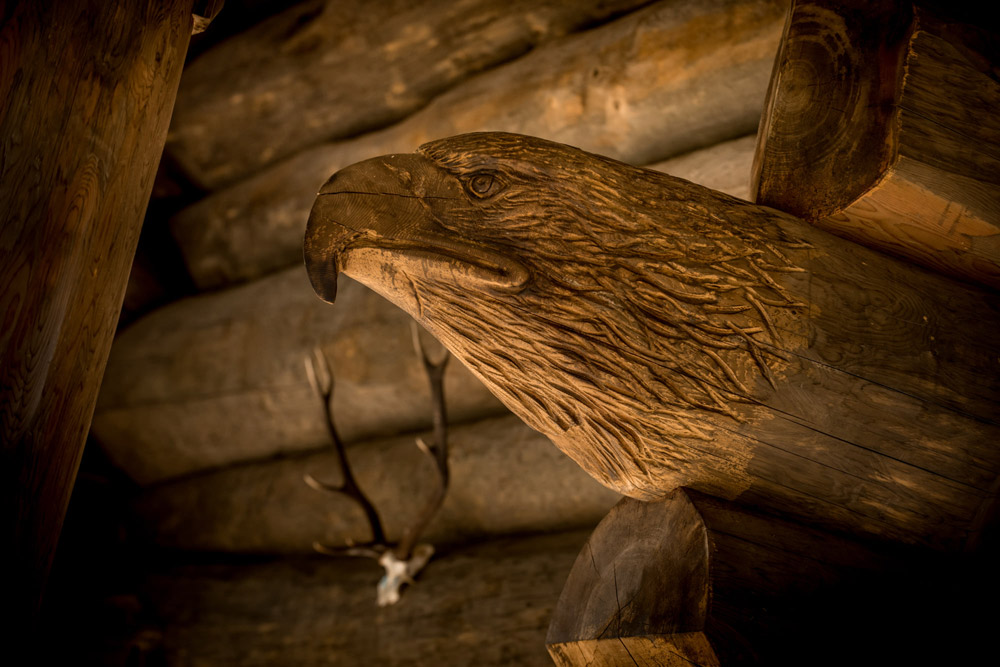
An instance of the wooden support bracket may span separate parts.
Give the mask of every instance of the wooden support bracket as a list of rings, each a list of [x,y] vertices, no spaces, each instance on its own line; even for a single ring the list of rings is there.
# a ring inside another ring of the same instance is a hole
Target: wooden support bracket
[[[340,271],[366,284],[407,311],[436,336],[526,423],[540,431],[602,483],[628,496],[653,501],[682,486],[835,529],[949,550],[973,549],[989,523],[1000,465],[999,383],[1000,311],[993,295],[846,241],[774,209],[748,204],[699,186],[536,138],[483,132],[430,142],[414,153],[369,159],[338,172],[317,195],[305,240],[306,264],[314,289],[329,302],[335,298]]]

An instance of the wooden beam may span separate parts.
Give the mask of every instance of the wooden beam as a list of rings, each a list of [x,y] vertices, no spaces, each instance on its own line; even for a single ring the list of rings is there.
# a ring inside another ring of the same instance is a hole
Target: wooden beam
[[[108,2],[61,0],[55,2],[9,1],[0,5],[0,280],[0,312],[4,313],[0,342],[0,550],[8,577],[2,602],[11,637],[30,624],[39,603],[78,466],[125,289],[128,272],[165,137],[191,29],[191,0]]]
[[[169,223],[197,287],[209,289],[249,280],[300,262],[302,233],[316,190],[330,173],[357,161],[383,154],[412,151],[425,141],[460,133],[485,130],[519,132],[561,141],[635,164],[646,164],[752,133],[757,127],[787,4],[786,0],[683,0],[657,3],[608,24],[538,48],[520,58],[461,83],[393,127],[354,138],[316,145],[245,180],[207,197],[177,214]]]
[[[697,510],[684,491],[677,491],[666,499],[652,504],[624,498],[597,527],[573,565],[550,624],[545,644],[558,667],[626,664],[630,659],[641,665],[696,665],[700,667],[717,667],[720,663],[711,639],[706,633],[712,599],[711,535]]]
[[[877,664],[941,652],[957,659],[972,647],[958,646],[947,632],[931,632],[971,615],[954,609],[973,596],[948,588],[958,565],[919,551],[861,542],[808,527],[680,488],[662,501],[647,503],[625,498],[599,524],[578,556],[555,609],[545,643],[559,667],[630,665],[716,666],[720,665]]]
[[[649,0],[620,0],[565,3],[553,0],[478,0],[462,4],[393,0],[388,2],[307,0],[226,41],[195,60],[184,74],[167,149],[197,185],[211,191],[242,179],[279,160],[322,141],[346,137],[391,124],[427,104],[435,96],[472,74],[516,57],[539,44],[645,4]]]
[[[995,111],[1000,105],[1000,84],[995,73],[1000,60],[995,31],[946,16],[940,2],[933,10],[907,1],[797,0],[793,5],[772,79],[755,158],[753,192],[756,202],[788,211],[839,235],[969,281],[1000,288],[1000,121]]]

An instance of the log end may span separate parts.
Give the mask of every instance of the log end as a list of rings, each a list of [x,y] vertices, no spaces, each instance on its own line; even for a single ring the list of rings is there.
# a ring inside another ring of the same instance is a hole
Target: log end
[[[894,2],[865,3],[833,3],[826,1],[793,3],[772,74],[761,123],[752,172],[751,195],[756,203],[772,206],[813,221],[853,202],[874,184],[893,161],[896,153],[893,118],[911,21],[909,13],[900,11]]]
[[[713,650],[704,635],[710,597],[708,536],[702,518],[684,491],[676,491],[661,502],[647,503],[627,497],[617,504],[597,528],[580,553],[556,606],[546,639],[550,654],[557,665],[616,664],[616,657],[633,648],[657,664],[669,664],[681,654],[695,664],[717,664]]]

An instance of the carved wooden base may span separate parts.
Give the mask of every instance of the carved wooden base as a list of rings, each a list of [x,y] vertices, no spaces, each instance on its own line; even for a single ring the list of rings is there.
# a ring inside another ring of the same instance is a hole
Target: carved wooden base
[[[435,141],[412,153],[373,158],[337,172],[318,194],[305,239],[305,258],[313,287],[329,302],[335,298],[339,271],[368,285],[413,315],[477,375],[498,398],[604,484],[636,499],[655,500],[683,486],[832,529],[957,551],[973,546],[997,495],[1000,394],[1000,310],[994,296],[832,236],[775,209],[749,204],[693,184],[537,138],[484,132]]]

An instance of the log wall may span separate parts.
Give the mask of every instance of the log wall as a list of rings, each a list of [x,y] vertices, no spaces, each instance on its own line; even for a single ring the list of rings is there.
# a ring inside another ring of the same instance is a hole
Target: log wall
[[[751,134],[744,137],[723,142],[713,146],[680,155],[664,161],[648,165],[647,168],[669,174],[744,200],[750,200],[750,172],[755,150],[756,136]]]
[[[336,546],[351,540],[361,544],[371,539],[370,529],[359,507],[345,497],[317,492],[302,481],[307,473],[326,483],[337,484],[342,480],[335,452],[329,450],[232,467],[151,488],[136,499],[134,509],[151,541],[166,548],[198,551],[258,553],[312,553],[314,541]],[[453,427],[449,434],[451,482],[443,505],[430,523],[422,539],[436,545],[460,543],[511,534],[572,529],[595,525],[621,496],[598,484],[545,438],[511,415]],[[389,540],[398,540],[404,528],[412,523],[437,484],[437,474],[430,460],[417,449],[414,434],[359,442],[347,449],[354,477],[379,510]]]
[[[249,280],[301,261],[303,227],[317,189],[331,173],[352,163],[378,155],[411,151],[426,141],[467,132],[489,130],[516,132],[552,139],[635,164],[647,164],[752,133],[757,128],[787,4],[781,0],[660,2],[603,26],[539,48],[525,56],[473,78],[443,94],[397,125],[352,139],[316,145],[252,177],[209,196],[176,215],[170,224],[195,283],[203,289]]]
[[[318,145],[212,195],[177,215],[170,224],[198,287],[205,289],[256,278],[300,261],[303,226],[316,189],[332,169],[376,153],[408,147],[450,133],[498,127],[564,138],[643,162],[743,134],[756,126],[786,4],[778,0],[692,2],[679,0],[624,13],[641,3],[563,6],[543,4],[498,20],[493,3],[478,2],[462,20],[483,19],[477,54],[528,39],[537,49],[466,81],[433,71],[439,82],[417,81],[426,99],[457,83],[398,125],[353,139]],[[244,288],[185,300],[139,321],[121,336],[112,356],[94,423],[94,435],[114,461],[140,484],[149,484],[238,463],[325,446],[325,422],[300,362],[313,344],[325,344],[339,379],[334,406],[343,436],[349,441],[424,427],[430,415],[422,373],[409,349],[405,315],[366,296],[327,309],[313,299],[295,269]],[[246,153],[259,135],[280,145],[261,165],[298,146],[281,128],[291,124],[314,142],[347,131],[357,113],[342,104],[358,74],[333,65],[323,68],[324,86],[317,86],[318,72],[302,63],[368,58],[362,70],[384,67],[388,54],[377,49],[353,55],[354,42],[334,44],[338,28],[324,2],[311,2],[273,18],[203,54],[187,71],[171,132],[170,152],[190,172],[201,157],[254,170]],[[686,155],[660,167],[742,195],[749,139]],[[449,411],[458,422],[504,412],[502,406],[457,363],[449,370]],[[350,3],[340,18],[367,44],[386,40],[384,27]],[[301,116],[326,109],[339,129],[311,127]],[[417,24],[447,21],[453,10],[440,4]],[[253,127],[246,142],[223,141],[232,127]],[[495,54],[465,64],[470,72],[505,58]],[[274,62],[261,63],[261,43],[281,52]],[[196,176],[195,180],[212,188],[228,180]],[[593,29],[556,40],[562,33],[603,22]],[[439,51],[432,50],[412,59],[427,64]],[[730,44],[723,54],[708,45],[720,39]]]
[[[568,3],[555,0],[474,0],[458,3],[429,0],[391,0],[374,3],[361,0],[308,0],[204,53],[185,72],[167,148],[193,181],[210,191],[244,178],[267,165],[322,141],[350,136],[401,120],[438,94],[472,74],[521,55],[541,43],[645,4],[648,0],[585,1]]]
[[[413,348],[408,316],[363,286],[345,282],[339,307],[333,309],[312,295],[304,269],[293,269],[233,290],[185,299],[151,314],[125,331],[114,345],[94,419],[93,433],[113,461],[142,485],[230,464],[327,446],[329,438],[321,400],[309,381],[304,361],[316,345],[323,346],[335,374],[334,415],[344,441],[429,427],[432,413],[426,377]],[[458,422],[504,412],[503,406],[459,363],[449,364],[445,382],[451,419]]]
[[[546,137],[677,175],[747,200],[754,131],[788,2],[778,0],[677,0],[598,3],[377,3],[310,0],[208,52],[187,72],[169,142],[173,156],[198,185],[213,192],[175,217],[170,225],[198,288],[213,289],[251,280],[253,284],[176,303],[141,321],[121,336],[112,354],[92,430],[114,461],[147,489],[133,506],[159,545],[177,549],[269,553],[303,553],[315,538],[332,543],[367,537],[363,523],[346,501],[320,496],[300,482],[304,472],[335,482],[333,454],[318,450],[327,440],[321,407],[301,364],[312,345],[322,345],[338,379],[335,410],[363,479],[385,511],[391,537],[432,478],[407,437],[374,437],[426,427],[430,414],[424,378],[410,347],[406,316],[355,285],[345,287],[335,309],[314,300],[299,268],[269,275],[301,261],[301,234],[318,185],[340,167],[378,154],[409,151],[428,139],[475,130],[507,130]],[[255,664],[389,662],[393,664],[550,664],[541,647],[549,612],[583,537],[570,534],[442,553],[398,609],[375,612],[372,586],[380,571],[370,563],[299,560],[244,566],[173,567],[156,574],[144,591],[167,624],[164,645],[170,664],[228,663]],[[455,429],[452,491],[427,538],[448,544],[509,532],[558,529],[593,522],[615,498],[512,416],[477,421],[505,410],[460,364],[452,362],[447,383],[451,415],[467,424]],[[875,318],[907,318],[920,307],[877,292],[851,302],[857,307],[844,319],[844,347],[857,357],[870,356],[869,339],[856,340]],[[936,465],[942,453],[927,449],[920,406],[905,415],[907,439],[890,432],[885,448]],[[898,513],[891,499],[846,491],[853,503]],[[862,413],[875,424],[886,397],[874,388]],[[899,371],[892,360],[879,357],[876,385]],[[837,469],[824,483],[834,490],[848,488]],[[752,489],[746,499],[766,503],[770,490]],[[944,345],[941,359],[967,354]],[[987,426],[991,417],[975,406],[969,409]],[[895,463],[873,475],[896,475]],[[774,475],[795,472],[794,461]]]

